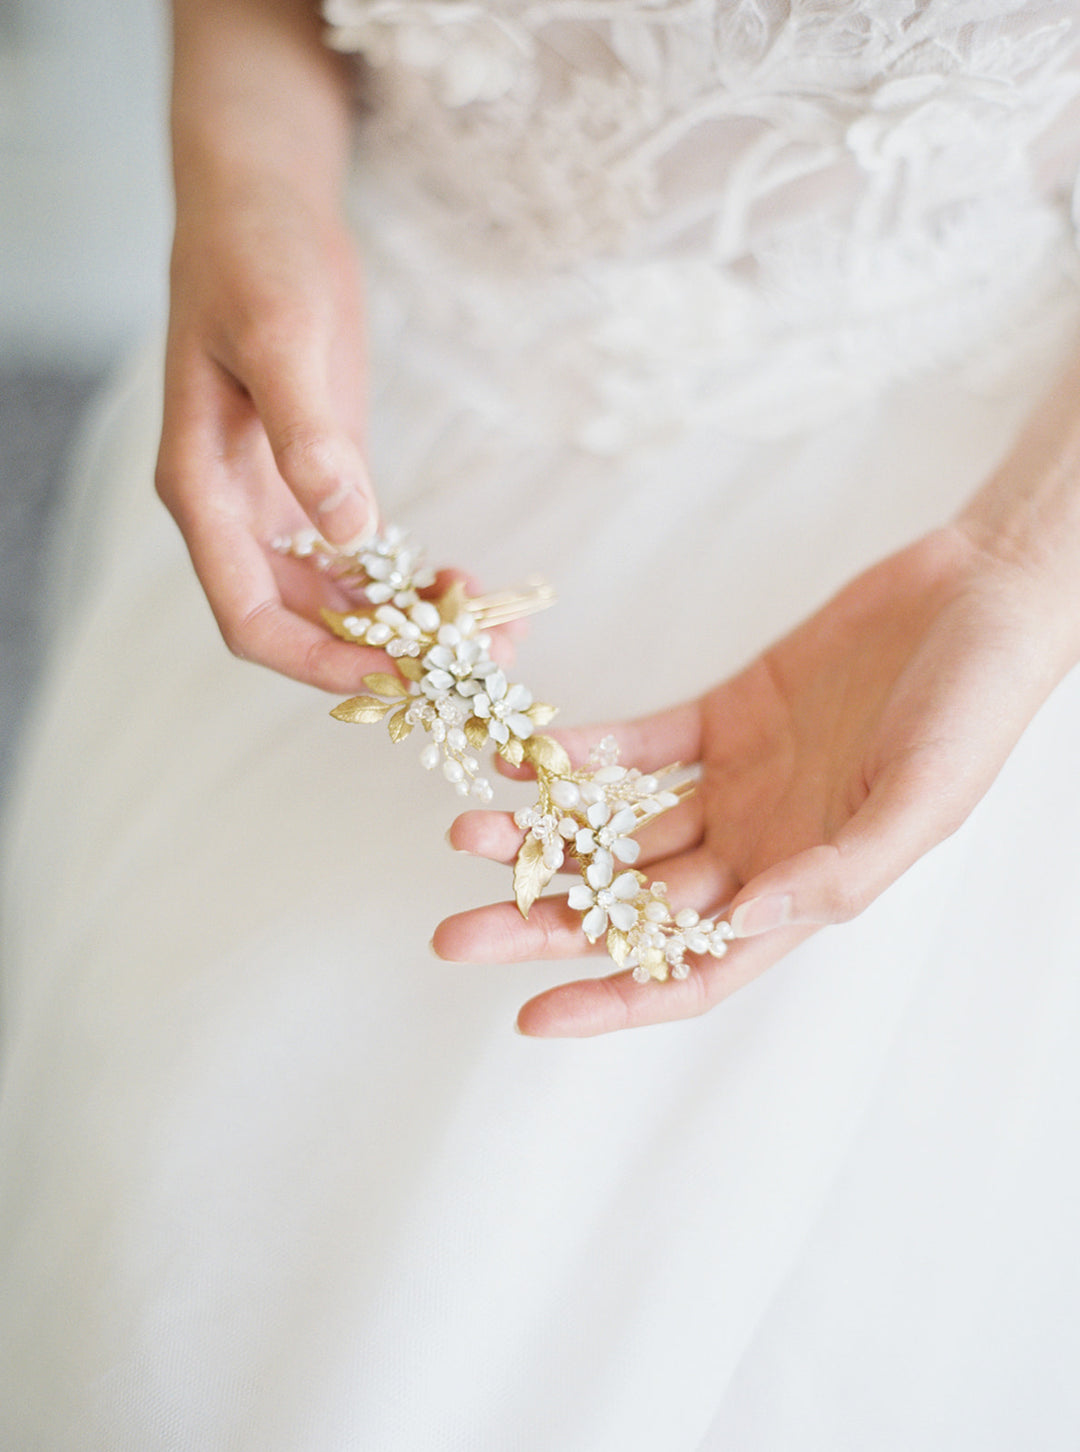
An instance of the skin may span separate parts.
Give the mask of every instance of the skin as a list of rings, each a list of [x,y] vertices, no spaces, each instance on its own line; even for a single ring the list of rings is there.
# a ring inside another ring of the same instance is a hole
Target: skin
[[[723,961],[703,960],[684,983],[638,986],[627,973],[562,984],[524,1006],[518,1024],[527,1035],[583,1036],[700,1014],[752,979],[819,928],[854,916],[970,814],[1043,700],[1080,657],[1080,624],[1073,585],[1080,565],[1080,359],[1062,377],[1000,468],[956,520],[870,569],[740,673],[689,702],[648,718],[558,734],[577,763],[603,733],[617,735],[625,761],[646,770],[677,760],[702,763],[698,795],[647,829],[640,865],[668,884],[673,905],[729,911],[740,938]],[[348,72],[323,45],[310,0],[175,0],[172,128],[177,211],[158,490],[182,531],[225,640],[236,654],[326,690],[351,695],[367,671],[387,668],[381,653],[335,641],[316,623],[319,606],[343,604],[326,578],[274,554],[266,542],[310,523],[339,545],[373,528],[378,514],[365,463],[363,312],[357,261],[340,209],[349,135]],[[447,960],[481,962],[579,958],[591,951],[564,900],[536,903],[526,923],[509,902],[463,912],[438,925],[433,948]],[[509,863],[522,838],[509,815],[470,811],[455,822],[450,839],[460,849]]]
[[[340,206],[350,137],[349,72],[322,44],[320,22],[309,0],[175,0],[172,130],[176,203],[163,425],[157,472],[157,491],[177,521],[226,643],[235,654],[327,690],[352,693],[366,672],[386,666],[383,654],[334,640],[315,622],[320,605],[341,609],[342,601],[327,580],[269,550],[268,541],[312,524],[332,543],[343,544],[375,527],[377,510],[364,459],[366,376],[359,269]]]
[[[534,1036],[585,1036],[697,1015],[714,1006],[825,925],[850,919],[968,817],[1047,695],[1080,657],[1080,616],[1074,584],[1080,557],[1080,361],[1059,382],[999,470],[955,521],[871,568],[743,671],[692,701],[644,719],[559,734],[576,764],[603,733],[617,736],[626,763],[648,771],[674,760],[702,764],[697,796],[643,832],[640,865],[669,886],[672,906],[728,912],[739,937],[724,960],[700,959],[686,982],[638,985],[628,972],[563,984],[533,999],[520,1011],[519,1030]],[[478,962],[576,958],[592,951],[580,930],[580,915],[553,898],[535,904],[526,922],[509,901],[455,915],[438,926],[432,946],[444,959]],[[456,819],[450,841],[459,849],[509,863],[523,838],[509,815],[473,811]]]

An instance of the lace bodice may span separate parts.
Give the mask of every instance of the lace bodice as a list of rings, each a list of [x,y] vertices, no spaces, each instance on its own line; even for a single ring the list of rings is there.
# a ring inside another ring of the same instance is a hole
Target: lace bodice
[[[581,429],[588,447],[617,448],[696,399],[716,407],[718,375],[739,376],[734,412],[745,421],[752,397],[774,398],[778,372],[807,375],[793,414],[976,344],[1009,313],[1019,315],[1070,266],[1070,204],[1080,157],[1080,5],[1009,0],[416,0],[327,0],[331,44],[364,55],[368,118],[362,142],[365,231],[410,278],[411,307],[433,320],[452,306],[456,334],[487,348],[531,297],[531,322],[577,340],[565,364],[599,400]],[[453,303],[444,294],[448,268],[454,274]]]

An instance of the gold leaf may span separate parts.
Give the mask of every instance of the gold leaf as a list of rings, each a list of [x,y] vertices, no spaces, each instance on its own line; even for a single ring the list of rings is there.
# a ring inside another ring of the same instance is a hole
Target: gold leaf
[[[629,941],[625,933],[615,927],[609,927],[606,939],[607,951],[617,967],[621,968],[625,966],[625,962],[629,952]]]
[[[360,696],[345,701],[333,708],[330,714],[336,719],[350,723],[371,723],[379,721],[394,707],[394,703],[379,701],[372,697]]]
[[[345,619],[364,618],[366,612],[360,611],[349,612],[345,614],[336,612],[323,608],[320,612],[320,617],[325,625],[338,637],[352,644],[364,644],[344,624]]]
[[[404,656],[397,659],[397,667],[401,674],[409,680],[415,682],[420,680],[424,674],[421,662],[415,657]]]
[[[556,776],[567,776],[571,774],[572,769],[569,757],[564,748],[551,738],[541,735],[533,735],[524,744],[524,754],[535,767]]]
[[[640,958],[642,966],[647,970],[652,978],[657,981],[666,981],[669,972],[666,958],[663,951],[658,948],[651,948],[643,951]]]
[[[523,917],[527,918],[530,908],[553,877],[556,869],[548,868],[543,861],[543,844],[531,834],[526,839],[518,853],[514,870],[514,888],[517,905]]]
[[[414,729],[414,723],[405,720],[408,707],[403,706],[388,719],[388,728],[391,739],[395,742],[399,742],[405,739]]]
[[[475,749],[480,750],[484,749],[488,743],[488,732],[486,723],[482,719],[475,717],[471,717],[465,723],[463,728],[470,745]]]
[[[363,677],[363,683],[371,690],[379,695],[399,698],[407,695],[407,689],[397,677],[388,673],[373,673]]]
[[[558,713],[558,707],[542,702],[534,702],[525,713],[531,719],[535,725],[540,727],[548,725]]]
[[[444,622],[451,623],[455,622],[466,606],[468,599],[467,591],[463,582],[458,580],[453,583],[435,603]]]
[[[525,744],[517,736],[510,736],[507,742],[498,748],[499,754],[511,765],[516,767],[522,764],[525,753]]]

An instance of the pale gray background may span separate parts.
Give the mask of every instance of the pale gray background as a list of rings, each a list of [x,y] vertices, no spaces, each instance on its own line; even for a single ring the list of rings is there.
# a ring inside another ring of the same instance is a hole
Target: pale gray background
[[[71,436],[88,399],[128,346],[163,317],[169,224],[164,92],[167,8],[156,0],[0,0],[0,807],[11,761],[13,740],[37,655],[35,602],[49,586],[40,569],[42,544]]]

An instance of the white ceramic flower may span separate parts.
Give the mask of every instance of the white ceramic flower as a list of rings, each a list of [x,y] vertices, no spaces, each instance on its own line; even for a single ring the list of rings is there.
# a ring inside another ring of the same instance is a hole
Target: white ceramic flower
[[[369,578],[365,590],[370,601],[378,606],[390,602],[401,610],[417,605],[417,590],[433,583],[435,573],[421,564],[418,552],[407,544],[404,531],[392,526],[359,553],[359,562]]]
[[[583,924],[584,935],[594,943],[605,933],[608,923],[624,932],[629,932],[638,922],[638,911],[633,902],[640,892],[638,880],[634,872],[625,872],[613,879],[610,863],[593,861],[586,870],[586,881],[571,888],[568,897],[568,906],[586,913]]]
[[[420,684],[425,694],[437,699],[449,691],[466,698],[475,696],[481,691],[486,678],[497,673],[497,668],[486,654],[483,636],[467,636],[455,625],[443,625],[438,632],[437,643],[424,655],[425,674]]]
[[[533,703],[532,693],[522,684],[509,685],[502,670],[495,669],[485,678],[484,687],[473,698],[473,708],[476,716],[486,721],[489,737],[498,744],[506,745],[511,733],[523,741],[533,734],[533,721],[524,713]]]
[[[641,845],[627,834],[638,824],[634,809],[625,805],[613,812],[611,803],[604,800],[589,805],[586,814],[590,826],[579,829],[575,838],[575,847],[580,856],[591,856],[596,861],[605,861],[611,864],[613,859],[629,865],[637,860]]]

